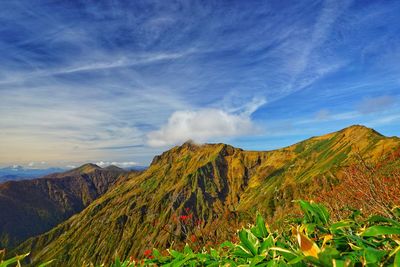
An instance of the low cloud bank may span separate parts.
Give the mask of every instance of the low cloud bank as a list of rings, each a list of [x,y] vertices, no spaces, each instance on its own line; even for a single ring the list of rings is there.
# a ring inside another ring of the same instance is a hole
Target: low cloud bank
[[[138,163],[136,162],[113,162],[105,161],[107,162],[101,161],[100,162],[96,162],[96,166],[97,165],[101,167],[106,167],[112,165],[114,165],[123,168],[132,167],[138,165]]]

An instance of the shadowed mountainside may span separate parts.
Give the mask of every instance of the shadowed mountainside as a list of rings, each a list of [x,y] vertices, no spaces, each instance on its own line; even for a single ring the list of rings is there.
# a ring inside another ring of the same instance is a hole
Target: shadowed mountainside
[[[114,166],[103,168],[93,164],[86,164],[78,168],[66,172],[51,174],[37,179],[17,181],[10,181],[0,184],[0,247],[12,247],[32,236],[48,231],[59,223],[82,210],[97,198],[106,192],[117,180],[122,174],[126,173],[124,170]]]
[[[379,160],[381,156],[399,148],[400,140],[395,137],[385,137],[371,129],[361,126],[352,126],[337,132],[309,139],[285,148],[271,151],[246,151],[223,144],[212,144],[198,145],[188,142],[156,156],[149,168],[138,176],[127,177],[125,181],[112,189],[91,204],[84,210],[45,234],[31,239],[21,245],[15,252],[31,251],[30,260],[34,263],[55,258],[57,265],[68,266],[77,266],[85,262],[92,262],[97,264],[110,262],[116,254],[123,258],[143,255],[143,250],[154,247],[166,248],[173,244],[178,246],[187,242],[190,234],[197,231],[204,236],[214,236],[217,242],[230,237],[232,233],[226,229],[234,229],[243,224],[250,222],[257,210],[269,218],[285,214],[293,208],[291,200],[304,196],[310,196],[327,182],[334,182],[340,179],[340,170],[361,156],[367,160]],[[181,223],[189,217],[196,225]]]

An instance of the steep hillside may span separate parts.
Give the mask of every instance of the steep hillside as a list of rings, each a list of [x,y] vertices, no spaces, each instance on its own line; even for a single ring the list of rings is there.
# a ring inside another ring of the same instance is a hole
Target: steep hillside
[[[145,249],[154,247],[165,248],[173,244],[177,246],[190,241],[191,234],[195,232],[205,238],[197,242],[203,242],[212,236],[214,242],[230,237],[233,233],[229,231],[252,220],[255,212],[259,210],[266,216],[271,217],[279,213],[287,212],[291,207],[291,199],[301,195],[309,195],[322,184],[322,181],[340,179],[340,170],[360,156],[367,160],[377,160],[384,154],[392,151],[400,146],[400,140],[396,138],[387,138],[372,130],[362,126],[353,126],[337,132],[309,139],[294,145],[277,150],[264,152],[246,151],[223,144],[197,145],[189,142],[170,150],[155,158],[147,170],[135,178],[131,177],[96,200],[80,213],[72,217],[47,233],[29,240],[19,247],[16,252],[31,251],[31,263],[55,258],[58,266],[77,266],[85,262],[101,263],[110,261],[116,254],[123,258],[141,255]]]
[[[78,168],[62,173],[51,174],[38,179],[17,181],[10,181],[0,184],[0,248],[8,247],[12,247],[32,236],[45,232],[84,208],[109,189],[125,171],[116,167],[110,168],[101,168],[93,164],[87,164]]]

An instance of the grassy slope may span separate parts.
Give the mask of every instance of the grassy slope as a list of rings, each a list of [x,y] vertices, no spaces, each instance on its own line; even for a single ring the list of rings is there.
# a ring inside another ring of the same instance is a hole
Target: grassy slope
[[[369,159],[376,159],[383,153],[389,152],[400,145],[399,138],[386,138],[372,130],[361,126],[353,126],[338,132],[310,139],[282,149],[264,152],[246,151],[222,144],[196,146],[190,143],[172,149],[155,158],[150,168],[140,175],[121,184],[95,201],[79,214],[45,234],[29,240],[19,247],[17,251],[32,251],[31,260],[34,262],[57,258],[57,265],[79,265],[84,261],[97,263],[110,262],[116,253],[123,258],[140,255],[147,248],[157,247],[164,248],[175,242],[185,241],[182,225],[176,223],[173,217],[185,214],[185,208],[190,208],[195,218],[202,220],[201,227],[203,231],[222,240],[229,237],[228,229],[235,223],[242,224],[251,221],[256,210],[261,210],[263,214],[270,217],[276,214],[287,212],[291,207],[292,199],[310,192],[318,186],[319,179],[335,179],[340,176],[340,168],[352,161],[356,152]],[[223,214],[231,215],[227,221]]]

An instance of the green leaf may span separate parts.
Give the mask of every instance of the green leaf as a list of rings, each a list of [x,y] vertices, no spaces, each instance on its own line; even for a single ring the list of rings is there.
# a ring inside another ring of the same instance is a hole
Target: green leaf
[[[223,242],[220,246],[220,248],[225,248],[226,247],[230,248],[234,248],[234,247],[233,243],[229,241],[227,241]]]
[[[172,250],[168,250],[168,251],[172,257],[176,259],[180,259],[184,257],[185,256],[181,253],[177,251],[170,249]]]
[[[51,261],[48,261],[37,266],[40,267],[44,267],[52,263],[54,260],[49,260]]]
[[[185,262],[186,262],[191,259],[189,258],[191,257],[186,257],[188,258],[181,259],[177,258],[173,261],[171,263],[173,267],[177,267],[184,266]]]
[[[300,262],[304,259],[304,255],[300,255],[298,256],[295,258],[294,258],[287,263],[290,265],[292,265]]]
[[[269,249],[272,250],[280,252],[281,255],[288,261],[292,260],[298,256],[300,256],[294,252],[287,249],[286,249],[279,247],[273,247]]]
[[[119,258],[120,257],[116,257],[114,265],[114,267],[120,267],[121,266],[121,262]]]
[[[186,244],[184,248],[184,254],[189,255],[189,254],[192,255],[193,253],[192,249],[190,248],[188,244]]]
[[[270,261],[269,260],[267,267],[274,267],[279,266],[279,260],[275,259],[274,259]]]
[[[375,225],[366,229],[361,235],[364,236],[368,237],[373,236],[387,235],[394,234],[400,234],[400,228],[387,226]]]
[[[354,225],[354,221],[350,220],[343,220],[332,224],[329,229],[333,232],[343,228],[348,228]]]
[[[252,253],[253,255],[257,255],[257,253],[259,245],[259,241],[257,237],[247,229],[241,229],[243,230],[239,231],[239,236],[242,246]]]
[[[215,249],[211,248],[210,251],[211,256],[217,259],[218,257],[219,259],[219,254],[218,253]]]
[[[0,267],[6,267],[10,265],[18,262],[22,260],[30,254],[31,253],[27,253],[25,254],[16,256],[12,258],[7,260],[0,263]]]
[[[333,260],[336,259],[340,257],[340,253],[336,248],[330,247],[328,247],[318,254],[318,258],[322,265],[326,266],[330,266]]]
[[[208,267],[216,267],[220,266],[220,263],[218,262],[212,262],[212,263],[205,265]]]
[[[370,223],[385,222],[389,223],[396,227],[400,227],[400,222],[397,221],[390,218],[385,217],[378,215],[374,215],[376,216],[371,216],[368,220]]]
[[[334,259],[333,258],[332,263],[334,263],[334,266],[339,267],[345,267],[347,266],[345,261],[343,260]]]
[[[223,261],[222,259],[223,266],[235,267],[239,265],[234,261],[230,259],[224,259]],[[217,265],[220,266],[222,265]]]
[[[264,256],[258,255],[254,257],[250,260],[250,267],[254,267],[255,266],[259,263],[263,261],[265,258]]]
[[[260,246],[260,254],[262,254],[268,251],[268,249],[274,246],[275,245],[274,243],[274,239],[272,235],[269,236],[263,240],[263,241]]]
[[[250,251],[248,251],[243,247],[239,245],[237,245],[233,253],[236,256],[243,258],[249,258],[253,257],[253,256]]]
[[[256,220],[256,224],[257,232],[259,235],[258,237],[262,238],[266,238],[268,235],[268,231],[266,227],[264,218],[259,214],[257,214]]]
[[[364,256],[367,263],[368,264],[375,264],[380,262],[382,258],[386,255],[386,252],[369,247],[364,250]]]
[[[299,200],[295,202],[299,203],[301,208],[305,214],[306,221],[310,223],[321,223],[325,225],[329,222],[329,214],[327,210],[323,205],[311,202],[303,201],[304,200]]]
[[[152,255],[157,259],[162,259],[163,257],[161,253],[160,254],[159,250],[155,249],[153,249],[153,254]]]
[[[394,267],[400,267],[400,251],[398,251],[395,256],[394,263]]]

